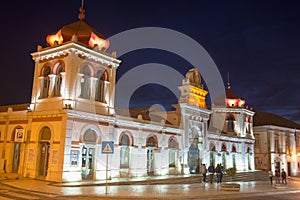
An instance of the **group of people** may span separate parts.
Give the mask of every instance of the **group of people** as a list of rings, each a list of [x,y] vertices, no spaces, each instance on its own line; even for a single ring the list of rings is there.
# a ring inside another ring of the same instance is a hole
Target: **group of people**
[[[206,181],[206,176],[208,172],[209,174],[209,182],[212,183],[213,183],[214,175],[216,172],[217,179],[217,183],[221,183],[222,181],[223,176],[224,172],[224,168],[221,163],[219,165],[218,163],[216,167],[215,167],[212,165],[210,165],[207,169],[205,164],[202,164],[202,180],[204,184]]]
[[[287,179],[286,181],[287,175],[284,169],[282,169],[281,173],[280,171],[277,167],[277,169],[275,169],[275,178],[276,184],[280,183],[285,184],[287,184]],[[273,173],[270,169],[269,174],[269,176],[271,185],[273,185]]]

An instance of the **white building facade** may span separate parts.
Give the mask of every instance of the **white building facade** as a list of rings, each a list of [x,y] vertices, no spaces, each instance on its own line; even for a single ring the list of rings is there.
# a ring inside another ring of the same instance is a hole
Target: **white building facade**
[[[252,119],[254,112],[246,108],[243,100],[236,98],[231,99],[227,97],[225,106],[207,109],[205,97],[208,93],[203,88],[200,74],[196,69],[192,69],[187,72],[186,77],[179,88],[181,95],[175,110],[167,113],[167,118],[163,119],[159,111],[153,113],[161,120],[150,121],[140,115],[135,118],[119,115],[114,106],[114,95],[116,79],[116,71],[121,61],[116,58],[116,54],[105,52],[110,43],[81,19],[76,22],[62,27],[56,34],[47,36],[48,48],[39,46],[37,52],[32,54],[35,65],[31,102],[28,106],[24,105],[4,106],[0,113],[0,149],[1,153],[0,168],[2,172],[14,172],[23,177],[38,178],[44,180],[60,182],[91,180],[100,180],[117,177],[129,177],[172,174],[186,174],[199,172],[202,163],[215,165],[221,162],[225,168],[234,167],[242,171],[254,170],[254,140]],[[213,131],[209,129],[209,121],[215,120],[212,115],[226,115],[224,123],[224,129],[220,131]],[[108,155],[102,152],[104,140],[113,142],[113,153]],[[238,104],[229,103],[236,100]]]
[[[257,169],[262,170],[272,170],[274,173],[276,169],[281,170],[283,169],[287,172],[288,176],[298,176],[300,173],[300,141],[299,137],[300,131],[300,125],[281,117],[277,116],[273,114],[260,111],[256,113],[255,119],[255,123],[254,132],[256,140],[255,147],[255,164]]]

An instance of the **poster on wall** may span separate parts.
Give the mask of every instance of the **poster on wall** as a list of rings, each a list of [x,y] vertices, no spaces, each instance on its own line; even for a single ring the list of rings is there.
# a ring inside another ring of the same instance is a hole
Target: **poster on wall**
[[[23,142],[24,140],[24,133],[25,133],[24,129],[16,129],[15,132],[15,142]]]
[[[79,157],[79,150],[71,150],[71,155],[70,156],[71,162],[71,166],[77,166],[78,165]]]
[[[53,150],[52,153],[52,165],[57,165],[58,163],[59,155],[59,151],[57,150]]]
[[[34,160],[34,149],[28,149],[28,163],[32,163]]]

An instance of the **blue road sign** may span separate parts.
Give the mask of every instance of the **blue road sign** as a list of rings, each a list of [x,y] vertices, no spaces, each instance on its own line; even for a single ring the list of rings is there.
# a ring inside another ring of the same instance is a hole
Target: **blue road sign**
[[[113,154],[114,152],[114,142],[112,141],[102,141],[102,154]]]

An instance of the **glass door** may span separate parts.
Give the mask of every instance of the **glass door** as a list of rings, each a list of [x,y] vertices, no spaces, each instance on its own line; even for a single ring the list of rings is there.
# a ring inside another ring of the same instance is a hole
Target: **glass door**
[[[85,179],[93,179],[94,169],[94,149],[93,147],[89,147],[89,148],[84,146],[82,149],[82,178]]]

